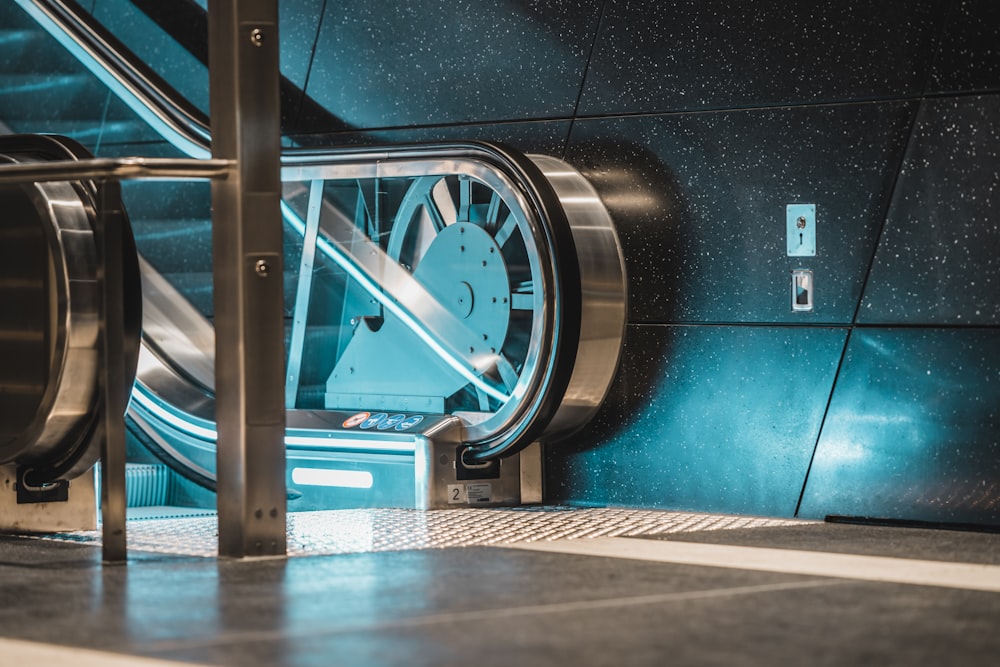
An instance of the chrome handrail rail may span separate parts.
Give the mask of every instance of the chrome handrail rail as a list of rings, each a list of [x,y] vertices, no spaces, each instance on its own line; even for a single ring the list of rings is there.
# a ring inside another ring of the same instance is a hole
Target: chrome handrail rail
[[[233,160],[180,158],[146,158],[126,157],[122,158],[98,158],[75,161],[60,161],[4,164],[0,165],[0,183],[43,182],[89,180],[115,180],[138,179],[177,180],[202,179],[213,180],[227,178],[233,165]]]

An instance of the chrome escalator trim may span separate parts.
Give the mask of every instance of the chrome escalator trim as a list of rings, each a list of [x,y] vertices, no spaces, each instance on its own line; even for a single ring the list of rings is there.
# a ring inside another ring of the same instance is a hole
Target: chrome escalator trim
[[[572,376],[559,408],[546,430],[545,437],[551,439],[566,437],[589,421],[603,402],[618,368],[628,314],[627,279],[624,255],[612,220],[594,188],[577,170],[563,161],[549,156],[529,155],[551,185],[570,223],[579,264],[582,310],[577,354]]]
[[[145,354],[141,358],[137,381],[149,384],[148,374],[163,363],[148,361],[154,349],[157,359],[173,359],[173,365],[198,386],[208,391],[214,391],[215,349],[215,333],[213,325],[177,291],[175,287],[140,257],[140,271],[143,284],[143,334]]]
[[[44,460],[81,437],[80,428],[94,409],[97,401],[98,353],[98,307],[96,246],[85,204],[69,183],[35,183],[4,188],[4,197],[17,196],[28,198],[37,215],[26,219],[6,218],[4,224],[9,234],[16,227],[22,235],[38,233],[43,234],[48,256],[48,279],[38,276],[39,282],[47,282],[51,307],[48,330],[39,339],[39,345],[48,345],[48,367],[45,378],[22,378],[21,383],[26,386],[41,382],[45,389],[39,398],[37,410],[20,434],[0,449],[0,462],[16,461],[26,464]],[[38,274],[39,267],[26,265],[18,271],[28,280]],[[34,261],[34,255],[23,255],[25,262]]]
[[[6,285],[17,303],[17,294],[26,295],[17,283],[28,279],[27,286],[34,287],[36,336],[45,344],[48,371],[38,384],[45,393],[30,417],[45,423],[41,430],[27,423],[18,435],[24,450],[12,456],[0,453],[5,460],[15,460],[21,467],[26,485],[72,479],[90,468],[99,457],[103,435],[97,418],[102,396],[97,388],[114,384],[101,367],[101,301],[120,303],[119,333],[112,373],[122,373],[122,390],[133,382],[140,337],[141,304],[135,247],[127,215],[118,207],[98,212],[100,202],[118,201],[118,184],[75,179],[73,174],[87,169],[88,150],[70,138],[38,135],[10,135],[0,137],[0,153],[4,155],[0,178],[5,193],[16,195],[5,207],[6,250],[15,252],[4,261],[8,269],[14,264],[15,283]],[[118,246],[101,281],[99,230],[103,226],[115,229]],[[41,181],[20,184],[26,173],[38,173],[42,164],[59,163],[60,172],[48,171]],[[33,237],[44,244],[39,258],[38,247],[21,249],[21,244]],[[23,359],[7,359],[5,370],[24,368]],[[39,327],[38,305],[50,314]],[[21,308],[5,309],[19,321]],[[30,320],[33,306],[24,303],[25,314]]]

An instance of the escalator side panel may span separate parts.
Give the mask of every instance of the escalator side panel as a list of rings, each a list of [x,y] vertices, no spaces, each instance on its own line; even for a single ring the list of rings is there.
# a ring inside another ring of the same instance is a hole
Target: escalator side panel
[[[16,394],[18,389],[38,399],[17,416],[5,409],[5,423],[0,429],[6,439],[0,460],[32,467],[31,483],[73,478],[91,467],[100,454],[96,426],[98,399],[99,320],[98,263],[94,232],[97,215],[96,202],[117,192],[101,193],[94,182],[56,182],[4,188],[6,218],[4,228],[14,242],[8,249],[17,279],[5,273],[2,284],[4,297],[13,308],[26,290],[42,305],[24,309],[30,318],[18,329],[5,328],[10,333],[0,337],[0,343],[12,345],[4,351],[3,358],[18,356],[25,341],[34,342],[27,355],[32,373],[19,378],[16,365],[5,378],[4,394]],[[137,258],[127,219],[122,212],[107,222],[121,227],[126,241],[123,255],[125,324],[124,386],[132,385],[137,362],[141,309]],[[0,153],[7,162],[30,162],[85,159],[90,155],[79,143],[64,137],[0,136]]]

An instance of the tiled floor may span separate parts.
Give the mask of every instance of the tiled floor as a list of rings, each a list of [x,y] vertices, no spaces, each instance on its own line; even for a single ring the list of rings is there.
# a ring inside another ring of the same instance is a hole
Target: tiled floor
[[[147,664],[138,657],[213,665],[739,665],[812,664],[993,665],[1000,648],[1000,535],[766,520],[659,512],[549,508],[533,510],[359,511],[292,516],[292,558],[238,561],[206,558],[205,519],[130,522],[131,557],[128,565],[102,566],[95,535],[54,539],[0,537],[0,636],[0,664]]]

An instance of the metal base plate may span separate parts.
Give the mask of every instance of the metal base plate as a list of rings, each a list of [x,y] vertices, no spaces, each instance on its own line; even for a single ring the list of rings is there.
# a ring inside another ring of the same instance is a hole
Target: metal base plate
[[[499,545],[520,542],[619,536],[643,536],[673,533],[758,527],[802,525],[807,521],[647,510],[539,506],[530,508],[454,509],[446,510],[367,509],[288,513],[288,556],[311,556],[437,548]],[[149,552],[189,556],[213,557],[217,556],[217,520],[213,517],[128,521],[128,547],[130,552]],[[100,545],[100,532],[91,531],[50,535],[44,539]]]
[[[521,488],[529,484],[528,479],[541,479],[540,456],[522,457],[520,453],[481,466],[465,467],[459,459],[465,445],[445,438],[439,438],[434,440],[424,439],[418,441],[415,453],[415,477],[416,487],[415,508],[420,509],[444,509],[452,507],[478,507],[517,506],[540,494],[529,488]],[[532,466],[539,468],[533,471]]]
[[[69,481],[68,500],[64,502],[43,502],[24,504],[18,504],[16,487],[17,481],[17,470],[15,464],[0,465],[0,532],[13,533],[43,533],[65,531],[93,530],[97,528],[97,508],[95,486],[95,477],[92,471]]]

